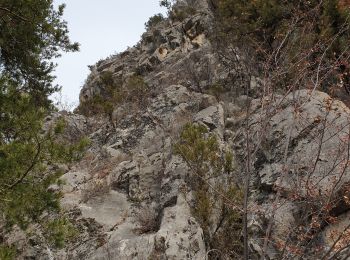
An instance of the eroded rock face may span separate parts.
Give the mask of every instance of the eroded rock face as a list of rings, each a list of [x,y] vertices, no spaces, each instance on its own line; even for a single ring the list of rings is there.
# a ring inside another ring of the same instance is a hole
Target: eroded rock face
[[[144,79],[149,85],[157,87],[163,85],[168,86],[174,84],[178,84],[191,86],[198,91],[208,87],[215,82],[215,81],[224,70],[217,62],[218,58],[211,50],[211,45],[208,38],[211,16],[207,1],[200,0],[195,4],[197,12],[193,15],[186,18],[180,22],[167,20],[144,33],[141,40],[138,44],[122,53],[112,56],[105,60],[102,60],[94,66],[90,66],[91,72],[80,93],[80,102],[82,103],[92,99],[94,96],[103,95],[104,91],[101,82],[101,75],[107,72],[112,74],[114,79],[120,82],[125,82],[130,76],[135,74],[142,75]]]
[[[138,235],[133,232],[128,233],[126,228],[121,226],[119,231],[115,231],[109,238],[107,244],[100,248],[89,257],[89,259],[177,259],[205,259],[205,246],[203,240],[203,236],[201,228],[191,214],[185,198],[179,196],[175,206],[165,208],[158,232],[150,234]]]
[[[76,208],[80,210],[83,218],[93,219],[102,226],[106,236],[106,243],[96,251],[88,250],[89,256],[85,259],[118,259],[146,259],[154,257],[162,257],[166,259],[205,259],[206,250],[202,228],[192,214],[188,203],[192,199],[180,191],[181,187],[185,185],[185,178],[189,171],[185,162],[172,152],[173,139],[177,137],[183,125],[192,120],[205,125],[219,136],[223,134],[224,116],[222,105],[209,95],[193,92],[180,85],[174,85],[165,88],[158,96],[154,98],[146,111],[139,111],[131,117],[127,116],[117,122],[115,129],[103,128],[91,134],[95,159],[95,169],[89,165],[80,165],[65,174],[62,178],[66,182],[62,189],[65,193],[61,204],[67,209]],[[153,215],[148,223],[141,223],[137,220],[148,214],[144,209],[150,209]],[[143,225],[152,225],[152,221],[156,222],[150,231]],[[104,185],[109,189],[104,189],[98,185]],[[140,233],[144,228],[148,231]]]
[[[267,115],[257,106],[252,119],[252,124],[268,118],[264,123],[265,128],[263,133],[264,137],[261,152],[258,156],[255,167],[259,170],[260,180],[261,184],[271,188],[271,183],[277,188],[285,193],[291,192],[297,188],[301,196],[307,193],[307,189],[315,188],[320,190],[320,195],[324,195],[330,192],[330,182],[333,177],[339,178],[337,174],[342,172],[342,165],[333,166],[333,162],[339,162],[345,159],[347,152],[347,147],[344,146],[344,138],[349,135],[346,127],[349,122],[350,111],[343,103],[332,99],[326,93],[318,92],[311,94],[306,90],[302,90],[288,96],[275,108],[279,111],[271,111],[271,114]],[[344,173],[340,182],[335,189],[341,189],[341,183],[347,183],[349,180],[349,175]],[[294,179],[300,173],[298,182]],[[292,172],[286,174],[286,168]],[[260,128],[258,131],[262,132]]]
[[[71,170],[63,177],[66,181],[64,203],[68,209],[77,208],[81,211],[81,218],[94,219],[102,228],[107,240],[95,251],[87,251],[87,259],[108,259],[108,254],[113,255],[112,259],[142,259],[156,256],[166,259],[202,259],[207,252],[202,229],[190,210],[191,196],[180,192],[186,184],[186,176],[189,170],[183,160],[172,152],[172,143],[186,122],[196,122],[203,125],[218,137],[221,146],[235,147],[238,169],[244,169],[245,146],[244,135],[245,128],[244,111],[245,97],[238,98],[236,103],[218,103],[214,97],[194,91],[181,85],[173,85],[163,88],[157,96],[153,97],[147,109],[120,117],[113,130],[105,125],[91,135],[93,145],[91,149],[96,157],[95,162],[100,162],[92,169],[90,165]],[[278,97],[273,101],[252,100],[251,114],[249,120],[251,127],[251,141],[255,151],[252,161],[252,176],[249,211],[249,227],[253,234],[250,241],[252,252],[262,253],[263,247],[262,238],[269,227],[272,241],[281,242],[298,227],[304,226],[309,227],[313,225],[313,217],[315,213],[330,202],[331,206],[326,213],[333,217],[339,217],[340,221],[334,225],[319,219],[320,225],[314,228],[318,235],[311,240],[312,246],[307,257],[317,254],[312,249],[322,245],[324,251],[329,249],[334,238],[330,235],[348,224],[346,216],[350,206],[344,201],[349,181],[350,171],[342,162],[346,160],[348,147],[344,141],[348,136],[349,110],[343,103],[332,99],[322,92],[302,90],[284,97]],[[264,249],[266,258],[276,259],[280,249],[271,243]],[[140,226],[139,214],[148,216],[150,227]],[[100,183],[104,183],[109,189],[93,190]],[[83,199],[86,192],[94,193],[86,201]],[[148,231],[140,235],[140,230]],[[298,243],[297,237],[291,237]]]
[[[81,211],[81,218],[93,219],[101,226],[107,240],[95,251],[86,251],[86,259],[108,259],[108,255],[113,255],[112,259],[142,259],[156,257],[167,259],[203,259],[207,251],[202,229],[190,210],[191,195],[182,192],[189,169],[182,159],[173,153],[171,145],[185,123],[192,121],[203,125],[216,136],[223,147],[235,147],[238,169],[244,169],[245,147],[243,143],[245,134],[244,106],[246,97],[238,98],[236,103],[218,103],[214,97],[191,90],[181,85],[172,85],[163,89],[158,95],[153,98],[146,110],[127,115],[118,120],[113,130],[106,126],[91,134],[93,145],[91,149],[96,157],[95,162],[100,162],[101,167],[88,165],[70,171],[63,177],[66,181],[64,203],[68,209],[77,208]],[[252,176],[249,211],[249,227],[252,232],[250,243],[252,252],[262,253],[263,247],[262,238],[269,227],[272,241],[281,242],[298,227],[313,225],[313,213],[326,205],[329,198],[332,205],[327,212],[332,217],[339,217],[340,222],[333,224],[317,219],[321,224],[316,227],[318,235],[311,240],[312,245],[307,257],[317,255],[311,249],[320,246],[325,250],[329,249],[334,238],[329,235],[349,224],[346,215],[349,209],[348,204],[344,201],[349,181],[349,171],[341,162],[347,159],[347,143],[343,141],[348,137],[349,109],[342,103],[332,99],[324,93],[301,90],[284,97],[276,97],[275,101],[252,100],[251,114],[249,120],[251,127],[252,145],[256,151],[252,159]],[[264,250],[265,257],[276,260],[280,249],[271,243]],[[139,220],[140,214],[148,218],[150,227],[141,226]],[[93,190],[100,183],[104,183],[109,189]],[[85,201],[83,195],[87,193],[94,193]],[[298,243],[297,237],[291,237]],[[140,230],[148,230],[141,234]]]
[[[255,209],[250,215],[252,229],[260,227],[261,234],[255,233],[256,239],[266,232],[266,223],[270,222],[271,228],[270,237],[276,243],[286,241],[286,235],[291,240],[289,246],[301,246],[307,242],[311,245],[305,257],[313,257],[318,253],[312,250],[319,246],[327,251],[331,247],[329,235],[331,230],[339,230],[339,226],[344,227],[345,223],[350,223],[344,219],[343,213],[348,211],[350,207],[344,200],[348,193],[348,186],[350,175],[348,164],[349,147],[348,142],[349,134],[350,110],[341,102],[333,99],[323,92],[300,90],[283,97],[277,97],[275,101],[269,101],[253,100],[252,105],[252,116],[250,117],[252,140],[255,150],[252,168],[252,186],[251,207]],[[272,259],[278,256],[276,248],[272,246],[268,250]],[[334,225],[328,219],[339,217],[342,222]],[[342,233],[333,234],[333,239]],[[304,239],[305,234],[310,236]],[[327,231],[322,233],[323,228]],[[308,234],[306,230],[310,230]]]
[[[316,259],[316,248],[326,251],[331,248],[336,240],[333,235],[349,225],[349,190],[350,173],[347,165],[350,110],[342,103],[321,92],[302,90],[283,96],[276,96],[274,100],[254,99],[250,96],[239,95],[232,82],[220,103],[216,97],[204,93],[216,80],[228,78],[229,74],[220,63],[208,39],[208,25],[210,21],[206,1],[199,0],[199,6],[202,11],[179,22],[161,25],[145,33],[138,45],[100,62],[91,68],[91,73],[80,94],[80,102],[87,102],[96,95],[101,94],[100,76],[105,72],[111,72],[114,78],[122,81],[136,73],[143,76],[152,92],[145,107],[138,107],[133,104],[116,104],[109,119],[88,118],[75,114],[64,114],[68,126],[66,136],[71,141],[86,134],[91,141],[91,145],[83,161],[65,168],[61,186],[51,186],[49,192],[62,192],[62,207],[79,231],[79,236],[68,244],[65,249],[59,250],[47,245],[38,226],[30,227],[39,236],[31,237],[16,228],[5,240],[23,249],[20,253],[19,259],[196,259],[206,259],[208,248],[203,229],[193,213],[193,194],[186,182],[190,173],[188,166],[173,150],[173,144],[178,140],[180,131],[186,123],[193,122],[204,126],[217,137],[220,148],[234,153],[235,177],[236,183],[242,184],[246,176],[247,140],[247,121],[249,126],[249,142],[252,152],[251,178],[249,198],[249,210],[250,248],[252,256],[267,259],[278,259],[284,241],[288,238],[291,246],[300,246],[304,242],[310,245],[304,259]],[[208,233],[212,235],[220,224],[220,212],[214,211]],[[309,228],[316,236],[303,241],[301,228]],[[314,212],[321,212],[340,219],[336,222],[320,218]],[[259,92],[260,79],[252,77],[250,85],[255,92]],[[227,184],[229,177],[212,178],[211,184]],[[55,120],[63,114],[55,114],[46,121]],[[271,242],[264,248],[266,232]],[[341,239],[339,246],[348,243],[347,239]],[[248,120],[246,106],[251,103]]]

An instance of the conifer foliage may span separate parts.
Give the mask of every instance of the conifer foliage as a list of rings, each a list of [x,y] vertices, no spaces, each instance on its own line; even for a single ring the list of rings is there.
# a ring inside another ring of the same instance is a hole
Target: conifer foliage
[[[32,95],[37,103],[43,104],[47,105],[47,96],[59,89],[51,84],[54,78],[51,74],[55,66],[51,59],[60,56],[60,51],[74,51],[78,50],[79,45],[70,41],[68,37],[68,31],[66,22],[62,20],[64,5],[59,6],[57,11],[54,7],[52,0],[36,0],[32,1],[26,0],[0,0],[0,68],[2,76],[6,75],[17,83],[17,88]]]
[[[67,23],[62,20],[64,5],[55,10],[52,0],[0,0],[0,162],[0,243],[2,243],[4,235],[15,225],[24,229],[34,221],[39,221],[43,212],[48,210],[59,209],[58,201],[60,194],[47,191],[50,185],[57,182],[58,178],[62,173],[58,168],[58,163],[67,163],[80,158],[88,142],[84,139],[78,142],[68,144],[60,137],[64,130],[66,122],[62,119],[50,125],[45,124],[45,119],[54,109],[48,97],[59,88],[52,83],[54,78],[52,72],[55,66],[51,59],[59,56],[61,51],[78,51],[78,44],[69,42]],[[0,259],[14,259],[17,249],[0,244]]]

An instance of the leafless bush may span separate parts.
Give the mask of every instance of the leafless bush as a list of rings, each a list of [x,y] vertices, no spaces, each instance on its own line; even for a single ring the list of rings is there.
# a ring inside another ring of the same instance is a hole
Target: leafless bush
[[[253,120],[256,109],[248,99],[244,107],[245,119],[242,123],[242,135],[244,142],[244,155],[242,159],[245,164],[245,192],[243,221],[244,251],[243,260],[253,257],[249,247],[250,236],[248,226],[248,216],[256,214],[260,209],[248,207],[251,196],[254,175],[264,163],[270,163],[260,154],[270,154],[275,157],[269,159],[282,164],[281,178],[288,181],[291,189],[272,187],[274,194],[274,200],[269,206],[266,230],[264,235],[253,234],[256,239],[263,240],[260,258],[266,260],[269,249],[274,248],[278,254],[275,259],[348,259],[350,255],[349,244],[346,239],[350,229],[350,225],[345,225],[340,215],[350,210],[346,185],[349,165],[350,132],[349,127],[350,119],[345,116],[342,123],[328,116],[335,111],[334,100],[330,98],[315,105],[322,107],[323,114],[309,119],[303,113],[305,107],[314,97],[317,90],[325,91],[348,104],[349,100],[348,66],[350,58],[348,46],[336,54],[329,51],[344,35],[348,35],[350,30],[349,16],[346,17],[346,23],[338,25],[338,32],[323,41],[310,41],[311,31],[316,27],[319,20],[313,18],[322,8],[323,1],[316,1],[316,7],[306,12],[296,12],[283,31],[279,31],[278,39],[266,48],[265,43],[258,41],[251,36],[254,32],[234,38],[226,37],[226,41],[216,41],[216,45],[221,61],[233,77],[229,84],[239,88],[237,93],[260,98],[259,111],[260,120]],[[286,136],[282,154],[276,155],[276,144],[267,143],[271,128],[271,118],[284,110],[288,105],[291,109],[292,121],[289,126],[284,128]],[[288,203],[294,203],[298,209],[295,218],[297,223],[278,223],[277,210]],[[294,149],[298,143],[298,139],[306,136],[310,136],[308,147],[311,151],[307,159],[298,157],[298,152]],[[325,229],[332,226],[342,226],[332,233],[333,244],[326,246],[322,241]],[[250,80],[253,76],[260,76],[262,84],[255,91],[251,89]],[[277,238],[274,233],[277,225],[282,226],[286,234]],[[296,95],[300,89],[309,89],[309,97],[300,98]],[[238,86],[233,85],[239,77],[243,78]],[[288,96],[294,97],[288,104],[284,102]],[[324,168],[324,160],[332,167]],[[301,5],[291,5],[296,9]],[[339,145],[331,144],[330,139]],[[257,163],[256,157],[263,161]],[[295,157],[290,161],[290,154]],[[298,138],[292,137],[293,132]],[[327,148],[335,145],[334,149]],[[326,186],[320,185],[327,182]],[[232,42],[235,46],[231,47]]]
[[[94,179],[89,182],[85,184],[84,188],[81,191],[81,201],[84,203],[88,202],[91,199],[97,197],[102,196],[109,193],[110,191],[110,187],[106,178],[102,179]]]
[[[69,112],[73,111],[76,106],[77,108],[77,104],[78,103],[69,101],[67,96],[63,96],[62,92],[61,91],[54,95],[53,100],[54,98],[54,104],[59,111],[65,111]]]
[[[182,74],[191,84],[193,88],[197,91],[203,93],[212,85],[214,84],[215,72],[215,65],[213,61],[213,57],[206,55],[201,51],[197,51],[192,53],[188,58],[184,64]]]
[[[160,222],[159,219],[158,214],[155,210],[150,207],[143,207],[136,213],[135,218],[137,224],[137,228],[135,230],[136,233],[143,234],[158,231]]]

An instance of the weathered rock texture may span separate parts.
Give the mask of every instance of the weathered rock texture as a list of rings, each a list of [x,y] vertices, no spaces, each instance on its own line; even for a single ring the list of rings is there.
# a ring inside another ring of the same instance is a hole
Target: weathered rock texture
[[[325,93],[316,91],[300,90],[283,97],[276,97],[276,101],[268,100],[253,100],[250,120],[250,131],[254,145],[252,176],[250,208],[251,206],[250,224],[256,240],[252,239],[252,247],[261,252],[262,248],[260,240],[267,233],[267,222],[271,228],[269,233],[270,237],[275,243],[282,242],[282,248],[287,236],[294,242],[289,242],[288,247],[302,248],[308,242],[308,251],[303,253],[305,259],[314,259],[318,254],[316,247],[328,250],[346,229],[339,230],[350,222],[345,220],[349,210],[349,203],[345,201],[347,197],[350,174],[349,164],[349,133],[350,111],[342,102],[333,99]],[[267,257],[273,259],[280,259],[276,247],[272,246],[267,249]],[[346,234],[335,247],[349,242]],[[330,220],[339,218],[336,224]]]
[[[305,259],[314,259],[318,245],[325,251],[332,247],[334,240],[331,235],[349,224],[349,204],[347,198],[350,175],[348,167],[349,110],[343,103],[333,100],[326,94],[315,91],[300,90],[285,96],[276,96],[274,100],[256,99],[251,102],[252,106],[247,116],[245,105],[250,98],[239,96],[228,88],[223,101],[219,102],[215,97],[204,93],[217,81],[228,77],[228,73],[220,63],[208,39],[210,14],[204,0],[199,2],[203,5],[196,14],[180,22],[171,23],[167,21],[146,32],[138,44],[124,52],[99,62],[91,68],[91,73],[80,94],[80,102],[87,102],[96,95],[103,93],[98,80],[105,71],[111,72],[115,80],[123,81],[133,74],[142,75],[152,90],[146,108],[139,109],[128,105],[115,106],[111,122],[69,114],[64,116],[68,122],[68,137],[75,138],[80,135],[89,135],[91,146],[82,162],[65,170],[62,187],[52,187],[53,192],[60,189],[63,193],[62,206],[81,233],[77,239],[61,250],[53,249],[15,230],[8,239],[22,248],[22,259],[107,259],[205,259],[208,251],[202,228],[191,210],[191,192],[186,185],[186,176],[190,173],[187,164],[171,149],[182,127],[188,122],[196,122],[205,126],[218,138],[220,146],[235,152],[236,178],[239,182],[248,174],[245,170],[247,131],[246,126],[248,121],[252,158],[249,206],[250,249],[253,256],[264,253],[265,259],[278,259],[278,252],[288,236],[293,241],[290,246],[298,246],[308,242],[312,245],[310,250],[304,254]],[[317,232],[317,237],[307,240],[300,239],[301,232],[295,229],[304,225]],[[319,218],[325,211],[324,207],[328,207],[326,213],[340,220],[335,223]],[[264,248],[266,233],[272,242]],[[257,87],[257,79],[253,78],[251,85]],[[320,225],[313,226],[313,221],[319,221]]]

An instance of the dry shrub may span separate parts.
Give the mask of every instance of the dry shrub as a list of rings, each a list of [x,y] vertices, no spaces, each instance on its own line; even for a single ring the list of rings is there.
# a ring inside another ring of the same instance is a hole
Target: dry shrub
[[[157,212],[150,207],[143,207],[135,214],[135,219],[137,223],[137,227],[134,231],[139,234],[143,234],[147,233],[156,232],[159,228],[160,223],[159,218]]]
[[[108,177],[112,170],[116,167],[122,162],[131,159],[129,154],[122,153],[118,156],[111,157],[107,154],[103,157],[96,157],[92,152],[84,157],[84,162],[80,164],[80,168],[87,168],[89,171],[89,176],[91,176],[91,181],[87,182],[82,190],[82,197],[81,201],[84,203],[95,197],[102,196],[109,193],[110,189],[110,186],[108,181]]]
[[[142,108],[146,106],[149,92],[149,88],[147,84],[141,76],[137,75],[133,75],[124,81],[123,83],[121,79],[115,79],[111,72],[102,72],[99,81],[101,93],[95,95],[88,100],[81,102],[78,108],[77,107],[77,112],[83,115],[88,116],[95,116],[99,115],[111,117],[114,110],[117,106],[120,106],[126,103],[135,103]]]
[[[97,162],[94,167],[89,166],[90,170],[90,175],[99,179],[102,179],[109,175],[114,168],[118,166],[121,162],[126,161],[131,159],[131,154],[121,153],[119,155],[111,157],[105,149],[102,153],[106,153],[104,157],[100,158],[97,158],[100,160],[94,160],[95,162],[98,161]]]
[[[107,179],[94,179],[87,183],[86,183],[84,188],[82,189],[81,194],[81,202],[85,203],[89,201],[91,199],[97,197],[102,196],[109,193],[110,191],[110,186],[108,183]]]

